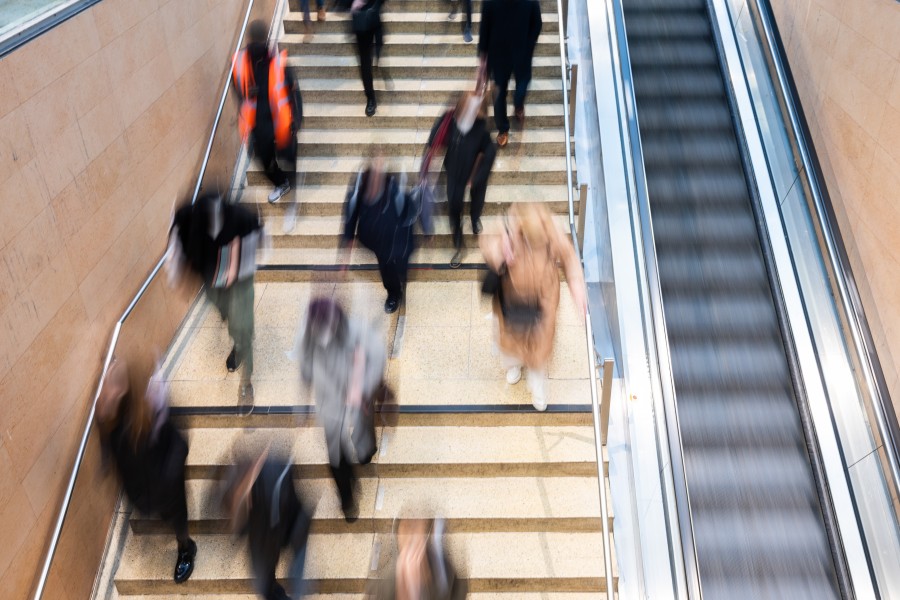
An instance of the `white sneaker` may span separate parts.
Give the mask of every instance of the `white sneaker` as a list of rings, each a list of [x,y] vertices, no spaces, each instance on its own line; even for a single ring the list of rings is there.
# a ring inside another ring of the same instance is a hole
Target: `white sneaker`
[[[543,373],[534,373],[529,371],[527,380],[528,386],[532,394],[533,401],[533,405],[536,410],[541,412],[545,411],[547,407],[546,378]]]
[[[289,182],[285,182],[285,183],[277,187],[269,194],[268,199],[269,203],[274,203],[281,199],[285,195],[290,191],[291,187]]]
[[[506,380],[509,385],[514,385],[521,380],[521,367],[513,367],[507,370]]]

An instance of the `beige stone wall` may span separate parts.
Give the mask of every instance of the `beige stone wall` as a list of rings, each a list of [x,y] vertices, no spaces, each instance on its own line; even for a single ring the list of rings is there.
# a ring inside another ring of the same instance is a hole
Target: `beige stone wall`
[[[900,412],[900,382],[896,360],[900,359],[900,4],[893,0],[771,0],[776,19],[841,229],[893,400]]]
[[[174,199],[192,190],[246,2],[235,0],[104,0],[0,60],[0,541],[0,597],[15,599],[27,597],[54,521],[112,326],[161,255]],[[61,554],[71,560],[90,548],[104,541],[114,486],[97,475],[96,447],[92,440],[80,496]],[[131,330],[142,351],[163,350],[184,312],[184,302],[162,289],[153,289],[154,304],[137,322],[149,330],[146,336]],[[86,598],[95,573],[83,564],[62,563],[54,570],[47,598]]]

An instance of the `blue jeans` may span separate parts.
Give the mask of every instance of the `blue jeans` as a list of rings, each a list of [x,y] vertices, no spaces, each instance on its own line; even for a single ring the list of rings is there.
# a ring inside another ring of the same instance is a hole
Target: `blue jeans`
[[[507,98],[509,83],[511,75],[499,76],[494,73],[494,90],[495,94],[494,103],[494,113],[495,123],[499,133],[505,133],[509,131],[510,125],[507,113]],[[523,108],[528,88],[531,78],[530,68],[527,73],[522,73],[523,77],[516,76],[514,99],[514,106],[516,109]]]
[[[308,23],[311,19],[310,12],[310,0],[300,0],[301,8],[303,12],[304,16],[304,21]],[[324,0],[316,0],[317,9],[320,9],[324,7]]]

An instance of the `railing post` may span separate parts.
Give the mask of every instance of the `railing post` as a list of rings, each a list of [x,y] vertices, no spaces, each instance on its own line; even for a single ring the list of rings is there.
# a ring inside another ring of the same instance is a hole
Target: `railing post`
[[[601,425],[601,441],[604,447],[607,443],[611,405],[611,393],[614,361],[611,359],[604,359],[602,366],[603,373],[602,379],[600,415]]]
[[[570,81],[569,104],[568,109],[570,118],[569,121],[569,136],[575,136],[575,114],[577,102],[576,100],[578,67],[577,63],[570,66]]]
[[[583,249],[585,223],[586,217],[587,192],[588,188],[587,184],[581,184],[580,189],[578,205],[578,212],[577,239],[579,247]]]
[[[564,37],[568,29],[567,27],[568,13],[568,0],[561,0],[562,6],[562,21],[559,25],[559,35]]]

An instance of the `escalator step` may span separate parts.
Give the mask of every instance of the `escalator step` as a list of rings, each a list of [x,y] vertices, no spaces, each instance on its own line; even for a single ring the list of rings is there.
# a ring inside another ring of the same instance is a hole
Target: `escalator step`
[[[668,335],[687,340],[718,339],[781,340],[771,299],[765,294],[700,294],[696,292],[692,294],[671,294],[664,302]]]
[[[642,101],[639,106],[638,117],[642,138],[648,133],[659,131],[669,134],[688,132],[715,131],[719,132],[732,130],[733,125],[730,111],[724,100],[717,101],[713,100],[692,101],[665,100],[661,101]]]
[[[661,11],[670,11],[677,10],[682,11],[686,10],[697,11],[703,11],[705,4],[705,0],[629,0],[624,6],[627,18],[629,13],[636,10],[657,13]],[[626,18],[627,23],[630,19]]]
[[[671,65],[681,68],[690,67],[714,67],[718,65],[717,56],[713,47],[706,43],[699,43],[691,41],[661,41],[653,43],[639,43],[630,48],[630,56],[633,69],[638,69]]]
[[[690,167],[711,169],[724,166],[741,169],[741,158],[732,135],[724,134],[671,136],[652,135],[642,142],[642,148],[645,165],[647,169],[665,168],[674,166],[681,167]],[[742,182],[743,177],[739,175]]]
[[[668,68],[670,69],[657,69],[634,81],[635,96],[638,101],[645,100],[705,97],[724,98],[724,89],[720,74],[716,69],[708,68],[699,69],[695,68],[681,70]]]
[[[750,341],[708,340],[704,342],[678,340],[671,343],[673,373],[679,390],[689,393],[714,390],[727,391],[742,390],[747,391],[777,389],[790,382],[790,375],[784,357],[784,347],[780,344]]]
[[[642,42],[646,38],[654,40],[664,38],[700,38],[711,35],[710,25],[706,17],[702,12],[696,11],[692,13],[673,14],[664,19],[660,18],[657,14],[629,10],[626,13],[627,18],[626,30],[627,36],[630,43]]]
[[[728,253],[724,252],[699,252],[691,249],[671,248],[657,244],[659,269],[661,274],[661,285],[665,294],[675,293],[684,290],[701,290],[713,292],[719,290],[727,290],[735,294],[745,294],[749,292],[761,293],[768,290],[769,283],[764,265],[759,261],[747,256],[745,252]]]

